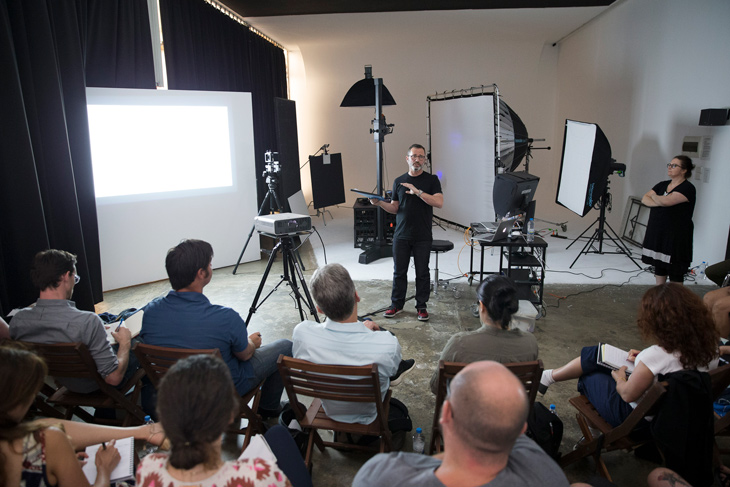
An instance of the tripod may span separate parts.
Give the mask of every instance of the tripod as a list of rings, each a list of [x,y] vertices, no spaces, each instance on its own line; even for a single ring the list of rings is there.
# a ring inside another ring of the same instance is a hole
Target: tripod
[[[283,208],[279,200],[276,190],[278,183],[278,174],[280,170],[279,162],[275,160],[277,152],[266,151],[265,158],[266,165],[262,177],[265,177],[269,189],[260,206],[257,216],[261,216],[264,208],[268,201],[269,205],[269,215],[273,212],[282,212]],[[244,246],[242,250],[232,273],[235,275],[240,264],[243,256],[255,229],[255,222],[251,228]]]
[[[273,248],[264,273],[245,322],[249,324],[252,316],[257,310],[279,287],[282,283],[286,282],[291,288],[295,298],[300,315],[300,319],[303,321],[305,317],[302,307],[302,299],[308,307],[309,312],[317,322],[320,322],[311,296],[308,289],[300,266],[295,254],[293,242],[293,237],[290,235],[279,236],[265,233],[262,234],[279,240]],[[271,291],[259,302],[259,298],[261,295],[268,276],[277,254],[281,250],[283,260],[283,270],[284,272],[279,281]],[[303,297],[300,291],[300,285],[304,295]]]
[[[605,217],[605,211],[609,201],[609,186],[608,182],[600,199],[600,214],[596,221],[583,231],[565,250],[569,248],[598,222],[598,227],[570,266],[571,269],[581,255],[590,253],[605,254],[624,254],[641,270],[641,266],[631,257],[631,253],[627,246],[622,242],[616,233],[608,223]],[[608,237],[613,243],[617,247],[617,251],[603,251],[603,243],[604,235]],[[593,246],[596,241],[598,242],[598,250]],[[613,233],[612,237],[608,230]]]

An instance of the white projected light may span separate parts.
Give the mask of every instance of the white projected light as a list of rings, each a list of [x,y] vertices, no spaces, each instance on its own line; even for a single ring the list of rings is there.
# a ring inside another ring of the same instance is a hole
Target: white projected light
[[[97,198],[130,195],[137,195],[227,187],[233,186],[228,108],[224,106],[179,106],[165,105],[127,106],[103,104],[97,105],[89,104],[88,109],[95,192]]]

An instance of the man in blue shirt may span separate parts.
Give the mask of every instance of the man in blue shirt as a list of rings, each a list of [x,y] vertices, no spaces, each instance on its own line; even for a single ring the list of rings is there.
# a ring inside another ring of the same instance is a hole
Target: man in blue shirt
[[[163,297],[150,302],[144,309],[144,317],[140,337],[144,343],[166,347],[204,349],[217,348],[228,366],[238,393],[242,395],[254,388],[259,382],[265,379],[259,411],[263,417],[272,417],[278,413],[283,386],[277,367],[277,361],[280,354],[291,357],[292,345],[291,340],[281,339],[263,347],[261,333],[254,333],[247,337],[247,325],[236,311],[228,307],[212,304],[203,293],[203,288],[211,281],[213,249],[206,241],[188,239],[169,250],[166,259],[166,270],[173,290]]]

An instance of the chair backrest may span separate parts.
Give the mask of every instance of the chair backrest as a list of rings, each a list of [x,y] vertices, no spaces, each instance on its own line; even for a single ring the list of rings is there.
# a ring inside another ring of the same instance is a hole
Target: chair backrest
[[[431,454],[440,449],[440,434],[439,421],[441,408],[446,396],[446,387],[448,382],[469,363],[446,362],[440,359],[438,367],[438,376],[435,409],[432,427]],[[539,359],[535,361],[511,363],[502,364],[518,377],[525,387],[530,408],[534,405],[543,369],[543,362]]]
[[[322,400],[329,400],[359,403],[375,403],[378,417],[385,427],[387,427],[387,418],[384,413],[383,401],[381,394],[377,364],[358,366],[326,365],[315,364],[304,360],[282,356],[278,360],[278,367],[286,390],[293,408],[303,414],[296,399],[297,396],[304,396]]]
[[[96,364],[88,349],[87,345],[79,342],[71,343],[44,344],[24,342],[26,346],[35,351],[44,358],[48,368],[48,375],[53,377],[68,378],[87,379],[95,381],[103,391],[108,386],[97,370]]]
[[[712,389],[712,396],[713,400],[717,400],[723,393],[728,386],[730,386],[730,364],[726,364],[709,371]]]
[[[145,371],[155,389],[157,389],[160,381],[169,368],[176,363],[180,359],[199,354],[216,356],[221,357],[219,349],[187,349],[163,347],[141,343],[136,343],[133,350],[141,366]]]

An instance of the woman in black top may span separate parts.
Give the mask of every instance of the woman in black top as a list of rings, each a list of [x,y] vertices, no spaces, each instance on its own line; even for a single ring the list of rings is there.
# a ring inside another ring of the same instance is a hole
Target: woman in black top
[[[642,250],[642,261],[655,267],[656,285],[665,284],[668,275],[672,282],[682,283],[692,261],[693,229],[692,217],[696,199],[696,191],[694,185],[688,180],[691,176],[694,165],[689,157],[682,155],[677,155],[667,165],[670,179],[657,184],[643,196],[642,203],[651,208]]]

